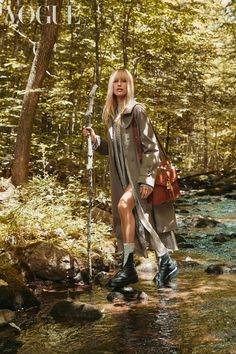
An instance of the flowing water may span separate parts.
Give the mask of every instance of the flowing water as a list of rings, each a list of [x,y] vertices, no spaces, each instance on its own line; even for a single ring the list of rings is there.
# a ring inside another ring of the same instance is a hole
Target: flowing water
[[[236,353],[236,274],[210,275],[205,272],[206,266],[211,263],[228,262],[234,262],[236,250],[236,238],[231,235],[236,232],[235,207],[235,201],[217,197],[208,199],[199,197],[188,200],[177,207],[185,210],[181,216],[207,215],[222,222],[217,227],[200,229],[191,228],[187,231],[190,243],[194,248],[184,248],[174,255],[180,266],[180,273],[172,288],[161,290],[156,289],[153,282],[141,280],[134,288],[145,291],[149,298],[146,303],[138,304],[132,303],[121,306],[110,304],[106,301],[107,289],[95,285],[93,291],[81,293],[77,298],[81,301],[97,305],[104,310],[104,316],[99,320],[91,323],[57,323],[42,314],[35,315],[24,313],[18,323],[22,330],[18,338],[22,345],[17,352],[21,354],[51,354],[76,353],[93,354],[100,353],[107,354],[118,353],[122,354],[165,353],[192,353],[201,354],[220,353],[225,354]],[[213,242],[214,235],[223,233],[232,236],[230,240],[221,244]],[[187,266],[184,260],[189,256],[201,265]],[[45,298],[45,303],[49,303],[56,298],[51,295]]]

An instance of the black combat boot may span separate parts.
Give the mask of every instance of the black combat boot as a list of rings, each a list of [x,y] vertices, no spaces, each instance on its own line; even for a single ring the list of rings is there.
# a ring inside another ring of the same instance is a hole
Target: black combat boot
[[[117,288],[121,288],[126,286],[131,283],[135,283],[138,282],[138,276],[136,270],[134,266],[133,257],[133,253],[130,253],[128,257],[127,261],[120,271],[118,271],[109,281],[107,285],[110,287]]]
[[[177,276],[179,272],[177,266],[176,262],[172,260],[168,253],[167,253],[161,257],[161,259],[159,267],[159,272],[155,275],[154,279],[153,279],[157,287],[163,287],[167,285],[171,279]]]

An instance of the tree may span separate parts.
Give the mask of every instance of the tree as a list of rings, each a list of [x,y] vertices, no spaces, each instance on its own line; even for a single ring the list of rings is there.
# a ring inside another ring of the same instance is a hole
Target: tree
[[[41,143],[45,146],[47,165],[47,171],[56,173],[63,179],[72,174],[83,179],[86,162],[86,149],[80,133],[83,125],[88,93],[95,82],[99,84],[94,111],[94,124],[97,133],[105,136],[105,128],[101,118],[107,87],[107,82],[112,70],[124,65],[135,75],[135,88],[137,100],[145,104],[149,115],[163,140],[168,139],[169,153],[184,173],[190,170],[199,172],[205,169],[234,168],[235,136],[235,8],[234,1],[208,0],[203,1],[177,0],[98,0],[94,1],[79,0],[80,8],[70,26],[66,22],[66,5],[62,12],[62,18],[57,48],[50,63],[50,75],[45,78],[34,122],[31,143],[31,155],[30,174],[42,173],[42,156]],[[33,61],[32,52],[32,42],[37,42],[40,32],[40,24],[35,21],[29,25],[18,23],[17,28],[24,36],[19,35],[12,26],[1,24],[5,16],[0,19],[0,42],[2,50],[0,54],[0,77],[1,81],[0,94],[0,129],[3,133],[0,137],[0,174],[9,176],[14,142],[14,135],[21,109],[21,101],[28,75],[28,65]],[[101,180],[106,182],[107,170],[104,158],[99,156],[95,162],[96,181],[102,176]],[[31,44],[25,45],[28,40]]]
[[[42,26],[41,35],[32,65],[27,84],[23,100],[22,108],[20,116],[17,134],[15,150],[12,172],[12,183],[17,186],[24,184],[28,178],[28,167],[29,161],[31,140],[33,124],[39,98],[42,86],[46,73],[55,42],[57,37],[58,25],[52,21]],[[63,0],[47,0],[46,16],[52,16],[52,5],[56,5],[57,13],[57,24],[59,21]]]

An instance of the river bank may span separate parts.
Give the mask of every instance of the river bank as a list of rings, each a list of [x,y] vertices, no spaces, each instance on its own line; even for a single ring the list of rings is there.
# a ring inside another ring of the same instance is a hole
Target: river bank
[[[71,284],[66,277],[66,273],[60,273],[65,276],[64,281],[45,281],[39,279],[33,282],[32,290],[41,303],[40,307],[25,311],[18,310],[15,317],[7,328],[1,328],[1,352],[6,353],[74,353],[194,353],[234,353],[236,342],[234,329],[235,315],[235,290],[236,277],[235,270],[236,266],[234,262],[236,249],[235,195],[233,191],[224,195],[201,195],[185,193],[181,199],[176,204],[177,217],[179,226],[177,236],[180,249],[174,256],[178,263],[181,273],[169,289],[157,290],[152,280],[153,267],[149,274],[139,273],[141,281],[133,287],[137,291],[144,292],[146,296],[143,301],[134,300],[130,301],[109,302],[107,298],[109,291],[104,285],[109,267],[100,262],[101,269],[91,290],[85,283]],[[50,309],[53,304],[62,300],[77,301],[94,306],[104,315],[94,322],[68,319],[58,323],[50,314]]]

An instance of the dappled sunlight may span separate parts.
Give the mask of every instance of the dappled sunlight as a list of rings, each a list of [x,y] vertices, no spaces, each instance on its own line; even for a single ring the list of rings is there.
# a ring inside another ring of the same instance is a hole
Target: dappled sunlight
[[[54,336],[58,337],[55,342],[61,341],[62,345],[70,345],[74,348],[88,348],[91,338],[105,348],[112,348],[115,353],[117,346],[124,352],[131,352],[144,353],[150,348],[162,348],[164,353],[201,353],[222,352],[233,353],[236,310],[235,306],[236,286],[236,275],[232,274],[213,276],[209,275],[202,269],[182,269],[179,277],[175,280],[170,288],[157,289],[152,281],[141,281],[134,285],[134,289],[144,291],[148,297],[144,302],[118,300],[113,303],[108,303],[107,298],[110,289],[98,286],[94,286],[92,293],[84,292],[77,295],[78,301],[95,304],[103,311],[103,317],[92,325],[81,324],[64,326],[53,323],[39,322],[35,328],[31,327],[23,336],[25,343],[33,341],[39,342],[45,339],[46,333],[51,336],[49,343],[53,343]],[[75,338],[80,338],[79,343]],[[143,351],[138,351],[141,347]],[[88,329],[90,334],[88,337]]]
[[[235,99],[235,23],[236,9],[234,0],[143,0],[45,1],[28,1],[29,5],[22,5],[20,0],[8,1],[0,0],[1,61],[0,130],[0,353],[36,354],[236,354],[236,240],[235,121],[233,116]],[[138,254],[153,253],[145,265],[138,261]],[[118,267],[126,268],[110,281]],[[138,278],[133,267],[133,251]],[[176,264],[168,259],[167,250]],[[166,202],[170,195],[175,202]],[[108,287],[118,283],[116,289]],[[132,284],[122,289],[118,286]]]

